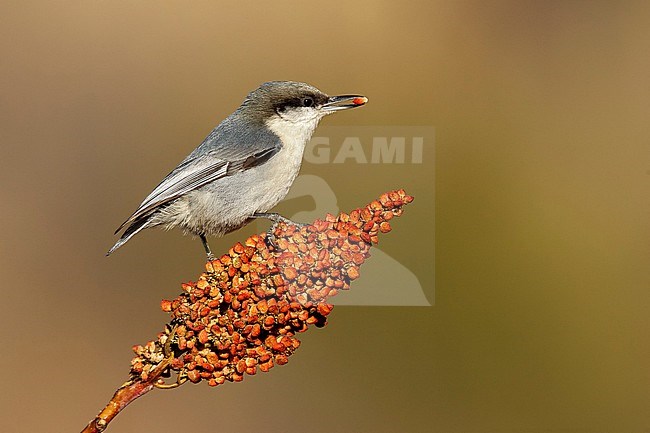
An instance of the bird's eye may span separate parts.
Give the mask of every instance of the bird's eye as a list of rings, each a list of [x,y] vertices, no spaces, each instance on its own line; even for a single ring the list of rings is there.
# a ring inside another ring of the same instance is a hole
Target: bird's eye
[[[313,98],[309,97],[307,97],[302,99],[302,105],[305,107],[311,107],[314,105],[314,101]]]

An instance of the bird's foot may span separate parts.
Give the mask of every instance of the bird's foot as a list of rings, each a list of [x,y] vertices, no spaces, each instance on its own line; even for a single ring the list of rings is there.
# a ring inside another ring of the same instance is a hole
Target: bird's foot
[[[273,249],[277,250],[279,249],[276,241],[276,237],[274,233],[278,223],[277,222],[272,224],[269,228],[266,233],[265,240],[268,246],[273,247]]]
[[[278,224],[283,223],[287,225],[292,225],[296,226],[300,228],[309,225],[304,223],[295,222],[279,214],[275,213],[255,213],[252,218],[265,218],[269,219],[274,222],[268,230],[267,230],[265,239],[268,245],[272,247],[277,250],[278,246],[276,240],[275,232]]]
[[[204,234],[200,234],[202,235],[199,235],[205,250],[208,263],[216,260],[216,258],[211,251],[207,242],[207,240]]]

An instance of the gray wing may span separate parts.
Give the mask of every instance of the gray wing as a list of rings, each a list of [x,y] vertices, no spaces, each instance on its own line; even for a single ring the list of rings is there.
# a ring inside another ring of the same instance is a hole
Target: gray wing
[[[256,143],[252,145],[247,145],[243,143],[234,143],[230,146],[225,145],[223,140],[228,131],[219,131],[219,126],[207,137],[203,144],[185,159],[180,165],[164,178],[162,182],[146,197],[139,207],[114,233],[118,233],[121,229],[137,220],[147,216],[154,212],[158,208],[187,193],[226,176],[230,176],[260,165],[266,162],[281,149],[281,143],[276,136],[271,137],[260,134],[245,134],[240,138],[246,142],[251,139],[256,139]],[[199,150],[208,147],[212,149],[209,153],[203,154]]]

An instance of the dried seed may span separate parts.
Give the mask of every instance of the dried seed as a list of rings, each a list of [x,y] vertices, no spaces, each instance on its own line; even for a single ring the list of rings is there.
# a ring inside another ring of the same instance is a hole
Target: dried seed
[[[172,301],[168,300],[162,300],[161,303],[161,309],[165,312],[171,312],[172,310]]]
[[[351,280],[354,280],[358,278],[359,276],[358,268],[352,266],[348,268],[346,272],[348,276]]]
[[[285,284],[283,279],[281,275],[277,274],[274,274],[272,278],[273,283],[277,288],[277,286],[281,286]]]
[[[190,381],[194,383],[198,383],[200,380],[201,379],[200,374],[197,370],[192,370],[187,372],[187,376]]]
[[[331,311],[333,307],[331,304],[326,304],[320,303],[322,304],[318,304],[317,309],[320,314],[324,316],[327,316]]]
[[[335,231],[337,230],[330,229],[326,231],[326,236],[330,239],[337,239],[339,236],[339,232]]]
[[[283,276],[289,280],[295,280],[298,275],[298,274],[295,268],[291,267],[286,267],[283,271]]]
[[[359,253],[355,253],[353,254],[352,255],[352,262],[353,260],[354,264],[359,265],[363,264],[365,261],[365,257],[363,254]]]

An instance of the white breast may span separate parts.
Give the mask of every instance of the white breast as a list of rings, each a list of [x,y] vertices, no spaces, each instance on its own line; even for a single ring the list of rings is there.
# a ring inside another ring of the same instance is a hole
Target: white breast
[[[274,169],[279,170],[282,175],[291,177],[291,182],[299,170],[302,160],[304,149],[306,144],[311,137],[320,119],[321,118],[314,118],[307,121],[292,121],[279,117],[274,116],[266,122],[267,127],[280,138],[282,145],[282,150],[272,158]]]
[[[282,149],[265,164],[258,169],[265,172],[276,187],[264,201],[263,206],[267,208],[259,211],[268,210],[285,197],[291,185],[298,174],[301,166],[305,145],[311,137],[321,117],[315,117],[306,121],[302,119],[298,121],[274,116],[266,122],[267,127],[279,137],[282,143]]]

